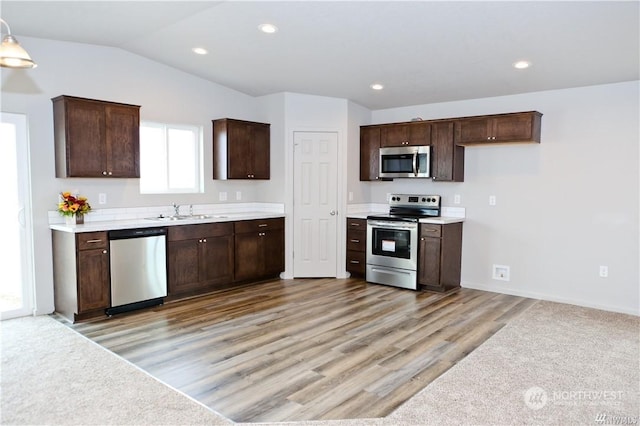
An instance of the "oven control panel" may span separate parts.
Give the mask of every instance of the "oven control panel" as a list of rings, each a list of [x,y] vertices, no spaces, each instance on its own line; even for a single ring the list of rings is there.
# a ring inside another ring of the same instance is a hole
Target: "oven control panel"
[[[405,194],[391,194],[389,198],[389,202],[390,206],[405,207],[404,206],[421,208],[426,207],[431,207],[440,208],[441,198],[439,195],[427,195]]]

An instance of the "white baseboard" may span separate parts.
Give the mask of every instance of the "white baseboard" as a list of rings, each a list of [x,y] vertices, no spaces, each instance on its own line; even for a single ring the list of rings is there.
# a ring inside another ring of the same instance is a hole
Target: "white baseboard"
[[[511,295],[553,302],[568,304],[607,311],[632,315],[636,316],[640,316],[640,310],[634,310],[618,306],[614,306],[596,303],[589,301],[572,298],[568,298],[558,297],[554,295],[528,291],[521,291],[510,289],[505,289],[498,286],[467,282],[462,282],[461,287]]]

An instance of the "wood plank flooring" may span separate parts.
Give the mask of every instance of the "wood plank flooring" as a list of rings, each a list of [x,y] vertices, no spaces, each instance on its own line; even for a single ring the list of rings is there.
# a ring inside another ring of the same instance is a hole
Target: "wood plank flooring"
[[[201,297],[87,323],[68,325],[80,333],[138,366],[160,380],[180,390],[235,422],[282,421],[384,417],[422,389],[536,301],[531,299],[467,289],[448,294],[417,292],[372,284],[356,279],[298,279],[274,281],[222,291]]]

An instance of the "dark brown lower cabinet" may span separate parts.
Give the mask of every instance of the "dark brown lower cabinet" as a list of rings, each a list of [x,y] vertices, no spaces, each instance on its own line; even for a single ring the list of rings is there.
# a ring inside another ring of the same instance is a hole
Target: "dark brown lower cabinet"
[[[462,223],[442,224],[420,224],[419,248],[418,283],[421,289],[441,292],[460,287],[462,236]]]
[[[54,295],[56,311],[72,322],[93,317],[104,315],[106,309],[110,307],[110,282],[108,241],[107,232],[73,233],[58,231],[52,231],[52,238],[54,257]]]
[[[240,221],[235,222],[235,254],[234,281],[238,282],[264,279],[278,276],[284,269],[284,218],[274,218],[272,219]]]
[[[233,226],[232,222],[207,224],[174,226],[168,228],[168,247],[167,251],[168,273],[168,297],[191,293],[195,294],[213,290],[222,287],[231,283],[233,278]]]
[[[366,231],[367,223],[366,219],[347,218],[346,265],[346,270],[353,275],[364,277],[366,273]]]

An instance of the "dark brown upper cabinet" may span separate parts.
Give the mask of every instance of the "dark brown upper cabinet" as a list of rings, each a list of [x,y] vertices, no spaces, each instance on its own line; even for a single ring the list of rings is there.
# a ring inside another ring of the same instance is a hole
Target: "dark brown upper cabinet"
[[[434,181],[441,181],[464,182],[464,158],[465,148],[454,144],[454,121],[440,121],[431,123],[431,176]]]
[[[461,145],[472,145],[506,143],[540,143],[541,125],[541,120],[542,114],[535,111],[462,118],[456,121],[456,132],[455,143]]]
[[[430,124],[426,122],[419,122],[391,124],[381,126],[380,146],[383,147],[401,146],[416,145],[430,145]]]
[[[374,181],[379,179],[379,155],[381,131],[381,126],[360,126],[360,181]]]
[[[225,180],[230,179],[270,179],[270,124],[225,118],[223,119],[213,120],[213,179]]]
[[[54,131],[56,166],[56,177],[96,177],[119,178],[140,178],[139,139],[139,106],[62,95],[52,99],[54,116]]]

